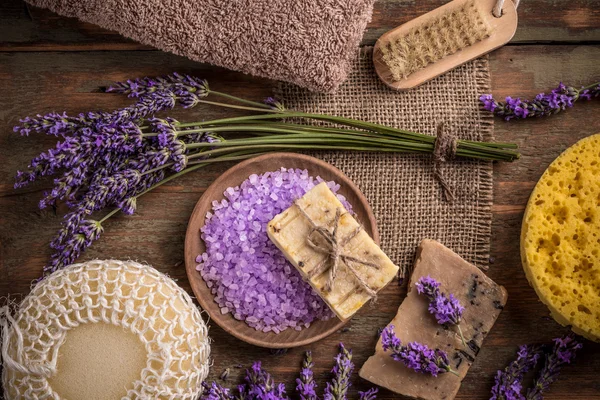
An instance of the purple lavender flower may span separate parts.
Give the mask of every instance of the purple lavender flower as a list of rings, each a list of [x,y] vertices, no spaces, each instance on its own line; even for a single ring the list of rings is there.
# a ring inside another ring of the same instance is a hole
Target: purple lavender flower
[[[456,325],[463,343],[466,347],[466,343],[459,324],[460,324],[464,308],[452,293],[448,297],[440,291],[440,283],[429,276],[425,277],[421,277],[415,285],[419,294],[423,294],[428,298],[429,302],[428,310],[436,319],[439,325]]]
[[[148,77],[122,82],[118,82],[106,89],[106,92],[110,92],[126,94],[130,97],[141,98],[158,92],[169,93],[175,96],[184,108],[188,108],[195,107],[199,102],[201,98],[208,96],[210,90],[207,81],[190,76],[175,73],[164,77],[148,78]]]
[[[187,152],[185,143],[182,140],[178,139],[176,125],[178,122],[171,118],[163,119],[153,118],[149,120],[150,124],[150,129],[154,132],[158,133],[158,142],[161,149],[166,150],[169,154],[168,159],[173,162],[172,169],[177,172],[183,170],[187,165],[188,159],[186,153]]]
[[[296,378],[296,391],[299,395],[302,400],[317,400],[318,398],[316,392],[317,383],[314,380],[313,372],[312,369],[314,365],[312,361],[312,356],[310,351],[306,351],[300,374],[300,378]]]
[[[526,400],[542,400],[544,391],[545,393],[551,384],[556,381],[563,365],[569,364],[574,360],[577,351],[583,347],[582,343],[577,341],[572,334],[562,337],[554,339],[554,345],[552,351],[546,357],[544,366],[539,373],[537,378],[534,383],[534,387],[528,390]]]
[[[269,106],[274,110],[281,111],[281,112],[286,111],[286,109],[282,102],[278,99],[273,97],[269,97],[264,100],[265,104]]]
[[[490,400],[524,400],[525,398],[522,394],[522,382],[524,374],[535,367],[541,356],[541,347],[537,346],[532,346],[524,345],[519,348],[517,359],[509,364],[504,370],[497,372],[494,385],[491,392],[492,395]]]
[[[63,225],[50,245],[55,251],[44,271],[49,273],[71,263],[100,236],[101,230],[92,229],[86,222],[91,214],[110,206],[119,208],[126,214],[135,213],[137,197],[164,179],[167,167],[176,172],[183,170],[187,165],[189,153],[184,140],[179,139],[176,129],[179,122],[173,119],[155,119],[151,117],[156,112],[174,107],[178,98],[176,93],[188,91],[196,96],[204,96],[209,92],[206,82],[187,76],[174,75],[168,79],[131,81],[120,90],[128,90],[139,100],[133,105],[110,112],[87,112],[75,117],[56,113],[24,119],[14,130],[24,135],[33,132],[54,135],[62,138],[55,147],[35,157],[26,171],[18,171],[15,184],[16,188],[22,187],[42,177],[55,175],[54,185],[39,202],[40,208],[54,206],[57,201],[65,201],[71,211],[65,215]],[[215,139],[208,134],[199,134],[186,140],[194,142],[209,142]],[[143,134],[141,127],[144,118],[150,122]]]
[[[77,225],[73,226],[72,230],[60,244],[55,245],[58,250],[52,256],[49,264],[43,268],[46,274],[51,273],[64,266],[72,264],[78,258],[82,251],[91,245],[93,241],[98,240],[103,230],[101,222],[93,220],[83,220]]]
[[[282,383],[276,384],[270,374],[263,370],[260,362],[255,362],[252,366],[252,368],[246,371],[246,385],[240,388],[240,397],[243,396],[252,399],[289,400],[285,393],[285,387]]]
[[[502,117],[508,121],[512,119],[522,119],[534,117],[542,117],[552,115],[565,110],[573,106],[575,102],[581,99],[590,100],[593,98],[600,96],[600,83],[596,83],[592,85],[578,89],[566,86],[561,82],[557,88],[552,90],[549,94],[541,93],[536,96],[533,100],[522,100],[519,98],[506,97],[505,102],[496,102],[490,94],[483,94],[479,99],[482,103],[484,108],[497,116]]]
[[[223,387],[216,382],[212,382],[210,386],[204,381],[202,384],[203,389],[203,393],[200,397],[200,400],[233,400],[234,398],[230,393],[229,389]]]
[[[376,398],[376,394],[378,393],[378,389],[376,388],[372,388],[367,391],[359,391],[359,400],[375,400]]]
[[[404,363],[407,367],[420,373],[429,374],[435,377],[439,374],[449,372],[458,376],[457,372],[451,369],[447,355],[445,352],[439,349],[432,350],[426,345],[415,342],[408,343],[406,346],[402,345],[401,341],[395,334],[393,325],[389,325],[382,331],[381,338],[382,344],[384,351],[391,351],[391,357],[396,361]]]
[[[339,348],[339,352],[335,359],[336,362],[332,370],[334,377],[331,382],[327,383],[324,392],[323,400],[343,400],[347,399],[347,393],[350,386],[350,377],[355,365],[352,362],[352,352],[345,347],[341,342]]]
[[[65,113],[60,114],[52,112],[44,116],[39,114],[34,117],[27,117],[20,120],[21,125],[15,126],[13,130],[19,133],[23,136],[29,136],[30,132],[44,133],[56,136],[64,136],[72,133],[79,127],[79,121],[75,118],[71,118]]]
[[[263,369],[260,362],[255,362],[250,369],[246,370],[245,383],[237,386],[238,395],[233,395],[230,390],[223,387],[216,382],[211,384],[203,383],[204,392],[199,400],[289,400],[285,393],[285,387],[282,383],[276,384],[270,374]],[[335,359],[336,363],[332,371],[334,375],[332,381],[328,383],[323,396],[323,400],[336,400],[347,399],[347,392],[350,385],[350,376],[354,368],[351,351],[340,343],[339,352]],[[312,369],[313,365],[311,353],[306,352],[302,365],[300,377],[296,379],[296,392],[301,400],[318,400],[319,398],[316,393],[316,386]],[[376,400],[377,388],[372,388],[367,391],[359,393],[359,400]]]

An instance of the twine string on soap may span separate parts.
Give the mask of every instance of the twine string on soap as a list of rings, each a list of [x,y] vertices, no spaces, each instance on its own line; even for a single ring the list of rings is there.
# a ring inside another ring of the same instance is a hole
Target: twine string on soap
[[[444,130],[443,124],[439,124],[437,128],[437,136],[434,147],[433,156],[433,167],[435,179],[439,182],[442,187],[445,199],[449,202],[452,202],[455,198],[454,194],[442,171],[442,164],[453,159],[456,155],[457,147],[458,143],[456,138]]]
[[[499,18],[502,16],[502,9],[504,5],[505,1],[506,0],[498,0],[492,10],[492,13],[494,17]],[[516,9],[517,8],[518,8],[520,1],[521,0],[513,0]]]
[[[338,231],[340,220],[342,216],[341,210],[337,207],[335,217],[333,221],[333,229],[330,231],[327,227],[319,226],[316,223],[296,201],[296,206],[312,227],[306,239],[307,243],[313,250],[318,251],[328,256],[307,274],[309,279],[328,271],[328,278],[324,288],[327,293],[332,291],[339,267],[340,261],[343,262],[359,284],[360,288],[372,298],[376,299],[376,291],[371,288],[366,281],[359,275],[357,270],[352,265],[353,263],[377,269],[381,268],[377,264],[348,255],[343,253],[343,249],[347,244],[351,240],[363,229],[361,225],[357,226],[352,232],[341,239],[338,238]],[[314,233],[316,233],[323,239],[320,244],[312,239]]]

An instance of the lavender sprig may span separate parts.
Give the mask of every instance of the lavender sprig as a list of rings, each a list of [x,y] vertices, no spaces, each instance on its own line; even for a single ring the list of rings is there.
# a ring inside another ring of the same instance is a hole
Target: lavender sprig
[[[522,382],[524,374],[535,367],[541,355],[541,346],[534,346],[522,345],[519,349],[517,359],[509,364],[505,369],[497,372],[494,385],[491,392],[492,395],[490,400],[524,400],[525,398],[522,394]]]
[[[263,369],[260,362],[255,362],[250,369],[246,370],[245,383],[237,386],[237,395],[215,382],[210,385],[204,381],[203,386],[204,391],[199,400],[290,400],[285,393],[285,386],[281,383],[276,384],[270,374]],[[347,399],[347,393],[350,386],[350,377],[354,367],[351,350],[340,344],[338,354],[335,359],[336,363],[332,371],[334,375],[332,381],[328,383],[323,396],[323,400],[336,400]],[[307,352],[303,361],[300,376],[296,381],[296,392],[301,400],[318,400],[319,398],[316,392],[316,384],[312,370],[313,366],[311,353]],[[359,391],[359,400],[376,400],[377,388],[372,388],[364,392]]]
[[[238,387],[240,393],[240,397],[252,399],[286,400],[290,399],[285,395],[285,385],[281,383],[275,384],[274,380],[269,373],[262,369],[261,362],[259,361],[254,363],[250,369],[246,371],[246,385]]]
[[[436,319],[439,325],[453,325],[457,327],[464,346],[466,347],[466,342],[461,329],[460,324],[464,310],[464,307],[460,304],[459,300],[455,298],[453,294],[446,295],[440,291],[441,284],[429,276],[425,277],[421,277],[415,285],[419,294],[423,294],[428,298],[429,302],[428,310]]]
[[[147,94],[153,93],[157,91],[171,91],[178,92],[195,93],[200,97],[204,97],[208,96],[209,90],[208,82],[189,75],[175,73],[162,77],[157,77],[151,78],[147,77],[130,80],[123,82],[117,82],[106,89],[106,92],[119,93],[128,95],[128,97],[138,98]]]
[[[401,341],[395,334],[393,325],[388,325],[381,333],[382,344],[384,351],[390,351],[392,359],[404,363],[407,367],[420,373],[429,374],[435,377],[439,374],[449,372],[459,376],[457,372],[451,369],[447,355],[445,352],[439,349],[432,350],[426,345],[415,342],[411,342],[406,345],[402,345]]]
[[[551,353],[547,355],[544,366],[535,381],[534,386],[527,391],[526,400],[542,400],[544,392],[548,390],[549,386],[556,381],[561,370],[564,365],[569,364],[574,360],[577,350],[581,349],[583,345],[579,342],[571,334],[561,338],[554,339],[554,345]]]
[[[522,119],[549,116],[573,107],[574,103],[581,99],[590,100],[600,96],[600,83],[595,83],[589,86],[578,89],[570,86],[568,87],[561,82],[557,88],[552,90],[549,94],[543,93],[538,94],[533,100],[521,100],[520,98],[506,97],[505,102],[501,102],[494,100],[492,94],[485,94],[480,97],[480,101],[482,102],[485,109],[491,112],[496,116],[504,118],[507,122],[513,119]]]
[[[334,377],[331,381],[326,384],[323,399],[326,400],[347,400],[347,393],[350,386],[350,376],[354,368],[354,364],[352,362],[352,352],[341,343],[339,344],[339,352],[335,359],[336,362],[332,370]]]
[[[297,386],[296,387],[296,391],[299,395],[302,400],[317,400],[316,387],[318,386],[314,380],[314,375],[312,369],[314,365],[312,361],[312,355],[310,351],[306,351],[300,374],[300,378],[296,379]]]

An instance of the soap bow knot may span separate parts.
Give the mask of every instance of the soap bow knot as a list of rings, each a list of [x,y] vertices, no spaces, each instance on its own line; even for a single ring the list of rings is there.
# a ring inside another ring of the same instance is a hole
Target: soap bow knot
[[[376,297],[376,293],[358,273],[353,264],[363,265],[377,269],[381,267],[374,263],[354,257],[343,252],[344,247],[364,228],[360,225],[348,235],[342,238],[338,238],[338,230],[342,214],[340,208],[337,208],[331,232],[327,227],[317,225],[314,221],[296,201],[295,203],[302,215],[308,220],[312,227],[306,239],[308,246],[314,250],[323,253],[328,256],[318,264],[307,274],[309,279],[328,271],[328,278],[323,290],[327,292],[332,292],[339,267],[341,261],[344,263],[348,270],[359,284],[360,288],[364,291],[371,297]]]

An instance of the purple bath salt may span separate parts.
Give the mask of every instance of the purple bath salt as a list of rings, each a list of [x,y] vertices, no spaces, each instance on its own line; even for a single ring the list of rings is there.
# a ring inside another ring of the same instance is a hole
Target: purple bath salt
[[[267,224],[275,216],[291,206],[295,200],[323,181],[320,177],[312,178],[306,170],[284,169],[259,175],[253,174],[238,187],[226,189],[222,202],[214,201],[212,212],[207,213],[205,226],[201,229],[201,236],[206,246],[206,252],[196,258],[198,270],[212,292],[223,314],[230,313],[238,320],[243,320],[250,326],[261,331],[278,333],[289,328],[299,330],[310,325],[315,319],[326,320],[334,315],[309,284],[303,281],[299,272],[289,263],[281,252],[269,239],[267,233]],[[336,194],[346,209],[350,211],[351,207],[343,196]],[[334,182],[326,182],[333,192],[339,191],[339,185]]]

